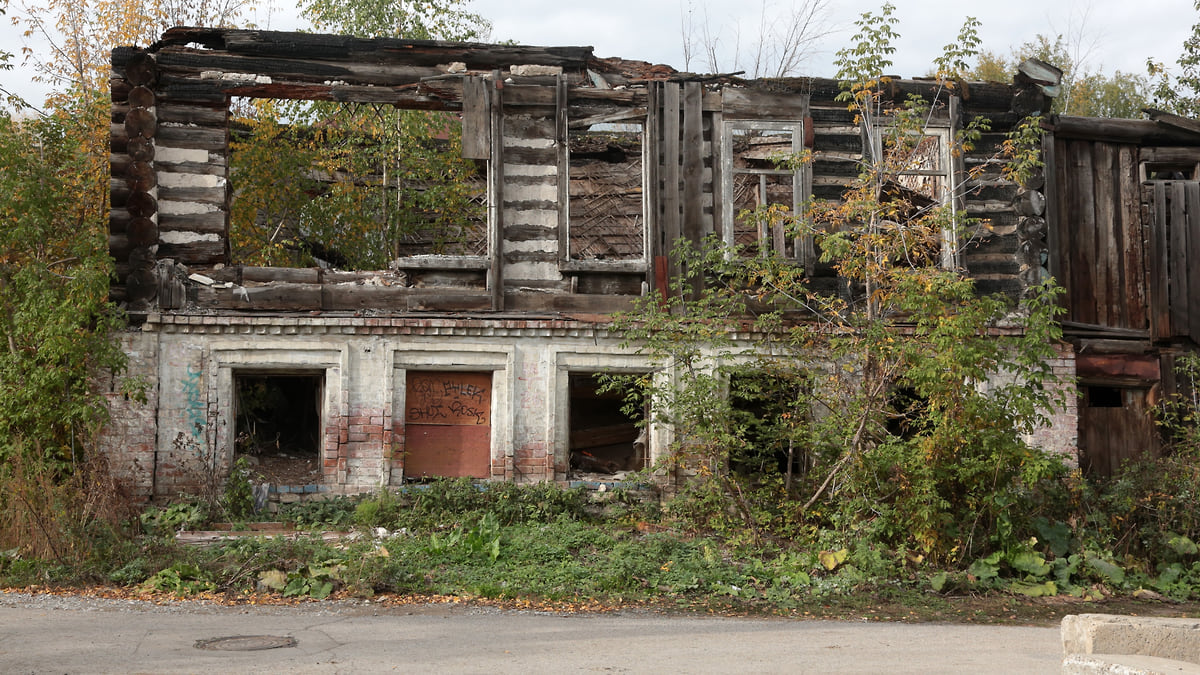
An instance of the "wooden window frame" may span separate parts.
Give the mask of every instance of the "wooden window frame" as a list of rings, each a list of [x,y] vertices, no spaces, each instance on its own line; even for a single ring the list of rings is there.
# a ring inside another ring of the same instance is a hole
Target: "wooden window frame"
[[[805,149],[805,123],[804,119],[783,120],[736,119],[722,119],[720,131],[721,219],[721,238],[728,247],[734,245],[734,227],[737,216],[734,207],[734,186],[737,175],[759,175],[763,181],[768,176],[792,176],[792,202],[788,207],[796,214],[802,214],[802,205],[810,198],[809,181],[810,168],[807,163],[795,169],[754,169],[734,167],[733,136],[736,131],[785,131],[791,134],[791,152],[796,155]],[[799,264],[809,266],[816,261],[812,236],[796,237],[792,259]]]

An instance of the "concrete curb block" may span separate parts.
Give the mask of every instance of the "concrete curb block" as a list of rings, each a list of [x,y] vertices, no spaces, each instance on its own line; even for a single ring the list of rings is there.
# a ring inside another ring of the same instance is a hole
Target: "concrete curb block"
[[[1110,655],[1102,654],[1094,655],[1072,654],[1065,656],[1061,667],[1063,675],[1200,675],[1200,665],[1179,661],[1149,656],[1127,655]]]
[[[1060,628],[1064,657],[1062,673],[1066,674],[1103,673],[1117,675],[1150,675],[1173,673],[1200,675],[1200,619],[1158,618],[1094,614],[1064,616]]]

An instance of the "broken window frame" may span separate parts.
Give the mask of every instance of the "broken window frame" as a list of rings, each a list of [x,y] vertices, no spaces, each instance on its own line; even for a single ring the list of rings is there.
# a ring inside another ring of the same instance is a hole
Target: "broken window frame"
[[[956,128],[947,120],[945,123],[935,123],[924,126],[919,135],[925,138],[937,138],[939,147],[938,159],[941,169],[933,170],[915,168],[900,170],[895,175],[899,178],[906,176],[940,178],[938,192],[938,204],[951,208],[951,216],[956,221],[959,213],[963,210],[958,192],[961,184],[959,171],[952,151]],[[944,269],[954,269],[960,264],[958,232],[949,228],[942,228],[939,262]],[[883,129],[878,125],[871,128],[870,138],[871,148],[874,157],[884,157],[884,152],[882,135]]]
[[[734,207],[736,176],[741,175],[761,175],[760,186],[767,176],[792,176],[792,202],[788,207],[792,213],[802,217],[802,205],[810,198],[807,175],[810,169],[809,163],[804,163],[795,168],[755,169],[735,166],[733,154],[733,138],[736,131],[785,131],[791,134],[791,154],[799,154],[804,150],[805,124],[804,119],[788,120],[724,119],[721,125],[721,149],[720,153],[721,171],[721,234],[723,242],[731,248],[734,244],[735,221],[739,216]],[[793,247],[794,253],[790,258],[802,266],[809,267],[815,262],[814,244],[811,234],[794,238]],[[761,247],[763,254],[774,250],[774,245]]]
[[[462,155],[465,159],[483,162],[481,168],[484,178],[484,202],[482,206],[483,227],[481,241],[484,251],[477,255],[444,254],[434,253],[392,257],[383,269],[389,268],[395,271],[452,269],[488,271],[492,266],[492,257],[496,249],[497,229],[496,206],[497,180],[494,174],[495,167],[491,157],[483,158],[469,157],[464,145]],[[386,105],[399,110],[410,110],[430,114],[440,112],[458,120],[465,133],[466,127],[465,111],[453,106],[431,108],[426,105],[405,105],[400,100]],[[379,102],[366,99],[361,100],[351,97],[337,102],[346,105],[379,106]],[[327,102],[317,98],[299,96],[275,96],[279,100],[294,100],[312,103]],[[232,202],[237,186],[237,180],[231,175],[229,179],[229,198]],[[225,150],[227,166],[232,163],[232,149],[227,145]],[[227,114],[232,114],[234,97],[226,99]],[[232,203],[226,213],[227,231],[233,214]],[[268,96],[249,95],[240,98],[253,99],[268,99],[273,98]],[[485,102],[483,115],[490,116],[490,106]],[[368,272],[376,270],[366,268],[352,271]]]
[[[558,88],[558,100],[557,131],[559,151],[558,163],[559,167],[558,176],[560,251],[560,268],[565,271],[618,271],[645,272],[648,267],[652,214],[649,173],[652,159],[649,134],[651,122],[647,108],[640,107],[575,119],[569,119],[566,81],[560,78]],[[570,185],[570,135],[572,130],[589,128],[599,124],[637,124],[640,128],[641,198],[642,252],[640,257],[608,260],[573,258],[571,248]]]

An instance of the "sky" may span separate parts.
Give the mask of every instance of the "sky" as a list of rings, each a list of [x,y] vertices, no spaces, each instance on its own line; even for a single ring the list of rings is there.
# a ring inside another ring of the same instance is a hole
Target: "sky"
[[[954,40],[967,15],[982,21],[979,32],[984,48],[1007,56],[1012,48],[1041,34],[1080,34],[1088,71],[1144,73],[1148,56],[1173,65],[1191,28],[1200,18],[1191,0],[1068,0],[1054,3],[1043,0],[1002,0],[980,3],[957,0],[893,0],[899,35],[890,74],[905,77],[925,75],[945,44]],[[470,0],[468,7],[493,21],[492,40],[547,46],[593,46],[596,57],[616,56],[665,64],[684,70],[682,17],[692,8],[695,26],[708,25],[725,46],[732,43],[740,20],[742,41],[756,34],[762,0]],[[867,11],[878,13],[882,0],[829,0],[824,30],[800,74],[829,77],[834,75],[833,56],[854,34],[854,21]],[[0,85],[39,103],[47,89],[30,82],[31,69],[0,72]],[[288,0],[277,0],[275,13],[257,17],[260,27],[292,31],[302,26]],[[23,40],[7,19],[19,10],[9,6],[9,16],[0,18],[0,49],[16,52]],[[766,0],[769,9],[791,6],[793,0]],[[727,48],[721,72],[735,71]],[[707,64],[692,62],[689,71],[708,72]]]

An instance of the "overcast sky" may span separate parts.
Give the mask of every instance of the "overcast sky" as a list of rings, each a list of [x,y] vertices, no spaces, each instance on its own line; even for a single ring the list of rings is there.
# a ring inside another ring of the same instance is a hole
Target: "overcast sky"
[[[967,15],[982,21],[979,31],[985,48],[1007,55],[1011,48],[1033,38],[1038,33],[1054,34],[1084,31],[1088,70],[1144,72],[1147,56],[1173,64],[1193,24],[1200,20],[1190,0],[1063,0],[1001,0],[984,3],[943,0],[895,0],[899,37],[891,74],[907,77],[924,75],[945,44],[953,40]],[[696,26],[706,22],[729,45],[737,32],[731,28],[741,20],[742,42],[757,32],[760,0],[472,0],[469,7],[493,21],[492,40],[538,45],[593,46],[598,57],[614,56],[664,63],[684,70],[680,17],[692,6]],[[802,72],[817,76],[833,76],[832,55],[854,35],[854,22],[865,11],[877,12],[882,0],[830,0],[826,32]],[[0,84],[39,102],[43,91],[30,84],[28,70],[0,72]],[[290,30],[300,27],[293,8],[280,8],[271,16],[259,16],[258,21],[263,28]],[[0,49],[17,52],[22,39],[6,18],[0,21]],[[792,0],[767,0],[769,7],[787,7]],[[708,71],[706,64],[692,62],[691,71]],[[18,12],[10,6],[9,16]]]

